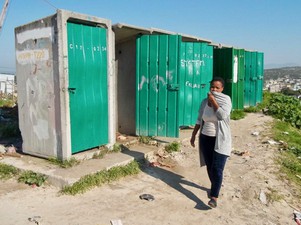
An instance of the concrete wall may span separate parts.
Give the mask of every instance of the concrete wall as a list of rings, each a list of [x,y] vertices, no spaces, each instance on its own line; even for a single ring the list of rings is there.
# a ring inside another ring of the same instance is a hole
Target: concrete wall
[[[23,140],[23,152],[30,153],[46,156],[56,156],[58,143],[60,140],[60,125],[56,119],[60,114],[58,106],[59,106],[59,84],[57,67],[58,59],[58,42],[56,34],[57,30],[56,16],[54,15],[21,27],[15,28],[16,62],[16,74],[18,82],[19,124]]]
[[[104,27],[108,29],[107,35],[108,45],[108,69],[109,121],[109,140],[111,144],[115,142],[115,96],[113,91],[115,84],[114,72],[113,45],[114,39],[110,21],[108,20],[95,17],[62,10],[58,10],[56,14],[16,28],[15,33],[16,59],[16,72],[18,87],[19,123],[23,141],[23,151],[26,153],[36,155],[43,157],[56,157],[60,159],[67,159],[71,157],[71,140],[69,102],[68,83],[68,62],[67,29],[67,21],[75,21],[83,24],[87,24]]]
[[[135,135],[136,131],[136,69],[136,45],[135,36],[133,38],[124,42],[116,44],[115,49],[116,66],[117,80],[117,91],[118,113],[118,131],[124,134]]]

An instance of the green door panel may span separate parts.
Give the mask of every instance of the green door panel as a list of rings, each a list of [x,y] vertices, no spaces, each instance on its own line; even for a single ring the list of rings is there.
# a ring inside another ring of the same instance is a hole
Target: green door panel
[[[196,121],[198,114],[199,107],[202,100],[207,97],[207,93],[209,90],[209,84],[212,78],[213,68],[213,47],[205,43],[193,42],[181,42],[180,57],[181,62],[180,67],[180,72],[179,79],[180,77],[179,114],[179,126],[187,126],[194,125]]]
[[[70,116],[71,138],[71,145],[72,153],[74,153],[108,143],[108,110],[107,75],[107,30],[103,28],[90,26],[68,22],[67,26],[68,44],[69,88],[68,87],[70,102]]]
[[[178,66],[179,62],[178,58],[180,42],[180,36],[176,35],[142,35],[136,39],[136,80],[137,84],[136,99],[136,134],[143,136],[158,136],[177,137],[178,135],[178,83]]]
[[[257,75],[256,90],[256,103],[261,103],[263,98],[263,89],[264,71],[264,54],[261,52],[257,52],[257,72],[256,70]]]
[[[230,96],[232,101],[232,109],[243,109],[244,93],[244,74],[245,69],[244,60],[244,50],[240,49],[230,48],[224,48],[220,49],[214,49],[214,63],[213,70],[214,76],[219,76],[224,78],[225,82],[224,93]]]
[[[238,93],[237,106],[238,109],[243,109],[244,107],[244,85],[245,67],[245,50],[243,49],[239,49],[238,52],[238,76],[237,93]]]
[[[246,83],[245,90],[245,103],[244,105],[249,107],[250,106],[256,106],[256,92],[257,86],[256,88],[257,78],[257,52],[255,52],[245,51],[245,85]]]

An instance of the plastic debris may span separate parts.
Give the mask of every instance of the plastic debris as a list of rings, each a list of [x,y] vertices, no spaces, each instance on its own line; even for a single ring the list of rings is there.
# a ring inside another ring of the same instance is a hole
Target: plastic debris
[[[149,201],[153,201],[155,199],[153,195],[149,194],[143,194],[139,196],[139,198],[145,200]]]
[[[294,218],[294,221],[299,225],[301,225],[301,212],[299,212],[295,210],[294,210],[293,214]]]
[[[28,217],[28,221],[33,222],[35,222],[35,224],[39,225],[41,221],[41,216],[34,216],[29,218]]]
[[[115,220],[112,220],[110,221],[111,225],[122,225],[122,221],[119,219]]]
[[[261,190],[259,197],[259,199],[262,203],[266,205],[267,204],[267,200],[266,195],[264,192],[264,191]]]
[[[256,131],[251,134],[254,136],[258,136],[259,134],[260,133]]]

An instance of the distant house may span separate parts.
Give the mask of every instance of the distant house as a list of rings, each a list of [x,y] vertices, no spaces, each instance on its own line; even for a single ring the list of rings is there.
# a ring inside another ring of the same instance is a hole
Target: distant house
[[[0,94],[11,94],[15,93],[16,89],[16,81],[15,76],[14,74],[10,74],[0,73]]]

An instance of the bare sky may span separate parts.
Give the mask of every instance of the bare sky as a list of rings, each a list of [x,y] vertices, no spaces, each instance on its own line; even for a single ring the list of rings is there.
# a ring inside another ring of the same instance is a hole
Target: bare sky
[[[0,37],[0,72],[15,72],[15,66],[14,28],[56,13],[56,9],[63,9],[108,19],[114,24],[119,22],[147,28],[154,27],[170,31],[192,35],[211,40],[215,42],[249,50],[256,50],[264,53],[264,60],[266,68],[278,66],[295,65],[301,66],[301,15],[300,11],[301,7],[301,0],[189,0],[189,1],[177,0],[82,0],[11,0],[6,19]],[[5,0],[0,0],[0,4],[1,10]]]

